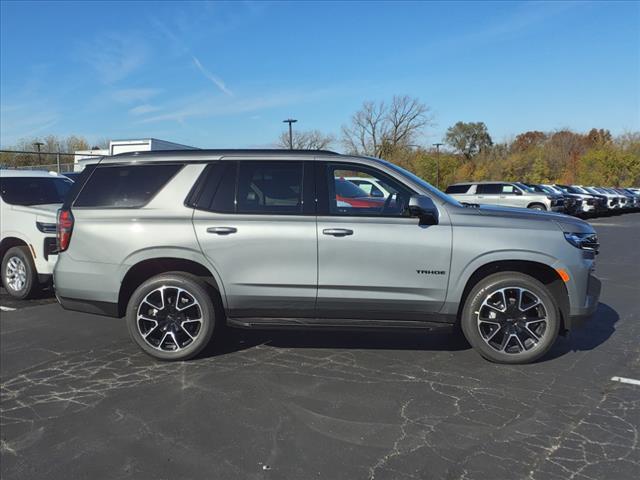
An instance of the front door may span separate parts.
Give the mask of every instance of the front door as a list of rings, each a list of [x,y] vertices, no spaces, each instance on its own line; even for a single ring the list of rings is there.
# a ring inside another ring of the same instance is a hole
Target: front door
[[[195,231],[203,252],[222,280],[229,317],[314,317],[315,311],[317,276],[317,244],[312,163],[291,160],[273,161],[241,161],[222,161],[210,167],[209,177],[204,185],[193,219]]]
[[[440,310],[446,295],[451,249],[451,227],[443,209],[439,224],[421,226],[418,219],[407,217],[406,209],[412,190],[392,176],[376,168],[355,163],[319,163],[317,167],[318,215],[318,290],[317,308],[318,316],[327,318],[405,320],[427,320],[429,315]],[[354,184],[343,183],[350,177],[376,178],[390,195],[382,199],[368,195]]]

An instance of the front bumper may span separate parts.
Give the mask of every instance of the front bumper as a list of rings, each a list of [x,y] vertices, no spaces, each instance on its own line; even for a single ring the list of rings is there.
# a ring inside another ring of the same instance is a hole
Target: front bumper
[[[572,308],[572,313],[568,318],[565,326],[569,330],[579,327],[595,313],[598,307],[601,290],[601,282],[598,278],[591,274],[589,274],[586,294],[584,302],[582,305]]]

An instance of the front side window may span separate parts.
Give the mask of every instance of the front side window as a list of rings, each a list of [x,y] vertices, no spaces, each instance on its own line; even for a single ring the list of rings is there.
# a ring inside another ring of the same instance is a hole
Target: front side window
[[[286,161],[274,162],[259,161],[253,162],[240,162],[238,174],[237,193],[237,213],[284,214],[301,214],[303,205],[303,162]]]
[[[382,173],[370,168],[363,166],[343,164],[326,164],[325,179],[327,183],[329,214],[333,215],[374,216],[405,216],[412,192],[408,187]],[[380,191],[385,190],[388,194],[382,197],[374,195],[360,187],[353,181],[347,178],[364,178],[367,183],[380,185]]]
[[[9,204],[26,206],[63,203],[66,195],[74,183],[71,180],[53,177],[5,177],[0,180],[0,194],[5,202]]]
[[[503,184],[502,186],[501,193],[506,194],[515,194],[516,192],[515,186],[507,184]]]
[[[386,194],[371,181],[367,180],[353,179],[348,179],[359,187],[372,197],[385,198]]]

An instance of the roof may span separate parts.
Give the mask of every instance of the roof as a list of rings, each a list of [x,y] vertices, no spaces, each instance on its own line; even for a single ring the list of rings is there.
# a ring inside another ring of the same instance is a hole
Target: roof
[[[39,170],[10,169],[0,169],[0,177],[6,178],[15,177],[56,177],[65,178],[64,176],[53,171]]]
[[[466,182],[460,182],[452,184],[449,186],[460,185],[470,185],[489,184],[502,184],[506,183],[509,184],[520,183],[522,182],[508,181],[468,181]]]
[[[317,156],[341,156],[338,153],[326,150],[300,150],[278,149],[202,149],[200,150],[163,150],[121,153],[111,156],[102,157],[102,161],[110,162],[137,161],[185,161],[216,160],[221,158],[238,157],[271,158],[275,157],[282,158],[305,158],[312,159]],[[100,160],[96,156],[95,161]]]

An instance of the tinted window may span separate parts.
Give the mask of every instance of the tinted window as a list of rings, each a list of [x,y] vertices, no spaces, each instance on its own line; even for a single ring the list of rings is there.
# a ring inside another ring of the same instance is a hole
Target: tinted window
[[[497,194],[502,192],[502,185],[500,184],[479,184],[477,187],[477,193],[480,194]]]
[[[327,164],[326,169],[326,179],[328,190],[329,213],[335,215],[382,216],[404,216],[412,193],[407,187],[381,173],[367,167],[332,164]],[[372,196],[353,183],[345,179],[345,177],[358,177],[372,177],[390,194],[386,197]]]
[[[468,185],[452,185],[448,187],[447,188],[445,192],[445,193],[450,194],[462,194],[466,193],[469,189],[470,185],[466,184]]]
[[[7,203],[17,205],[31,205],[63,203],[66,195],[73,184],[71,180],[53,177],[49,178],[45,177],[5,177],[0,180],[0,193],[3,200]]]
[[[103,166],[96,168],[77,198],[74,205],[80,207],[140,207],[146,204],[180,169],[182,165],[168,164],[154,164],[150,165]]]
[[[302,213],[303,197],[303,163],[287,161],[277,162],[268,162],[264,161],[254,162],[245,161],[240,163],[237,186],[237,213],[288,214]]]

